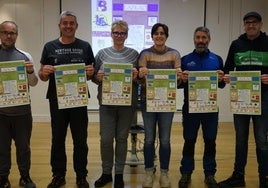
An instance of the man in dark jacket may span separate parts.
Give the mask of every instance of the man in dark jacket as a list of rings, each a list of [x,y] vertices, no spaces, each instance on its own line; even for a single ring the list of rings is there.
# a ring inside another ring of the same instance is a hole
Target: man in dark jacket
[[[181,161],[180,171],[182,175],[178,186],[180,188],[187,188],[189,183],[191,179],[191,175],[194,169],[194,153],[196,140],[198,135],[198,131],[201,124],[202,128],[204,141],[205,144],[203,160],[203,165],[205,177],[205,182],[209,188],[217,188],[218,186],[214,176],[216,172],[216,162],[215,158],[216,154],[216,141],[218,126],[218,112],[200,113],[189,113],[189,102],[188,97],[189,93],[188,88],[188,77],[189,71],[213,71],[218,72],[218,87],[222,89],[225,85],[223,78],[224,73],[223,70],[223,62],[222,58],[209,50],[208,47],[210,40],[210,32],[208,28],[204,27],[197,27],[194,33],[194,41],[195,47],[194,51],[190,53],[182,58],[182,82],[180,87],[184,88],[184,103],[182,111],[183,117],[183,139],[184,137],[183,157]]]
[[[234,70],[239,71],[260,71],[261,75],[261,115],[248,115],[234,114],[234,125],[236,134],[236,138],[235,161],[233,174],[225,180],[219,183],[219,187],[238,187],[245,186],[245,167],[247,162],[248,142],[250,120],[252,118],[254,134],[256,145],[256,152],[258,165],[259,179],[259,188],[268,188],[268,123],[267,125],[268,119],[268,37],[265,33],[261,31],[262,23],[262,18],[260,14],[256,12],[249,12],[243,17],[245,33],[243,34],[237,39],[233,41],[230,47],[225,65],[225,75],[224,79],[227,83],[230,81],[229,72]]]

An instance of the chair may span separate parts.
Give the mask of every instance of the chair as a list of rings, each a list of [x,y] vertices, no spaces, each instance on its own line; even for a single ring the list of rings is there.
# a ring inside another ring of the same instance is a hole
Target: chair
[[[144,165],[144,160],[139,158],[138,155],[138,153],[142,153],[143,151],[143,145],[143,141],[142,141],[138,138],[138,134],[144,134],[144,126],[140,124],[137,124],[137,112],[136,110],[134,117],[133,123],[129,131],[131,138],[131,149],[128,150],[129,153],[130,151],[130,158],[126,160],[126,165],[128,165],[132,167],[135,167],[139,165]],[[142,146],[140,147],[137,146],[139,142]]]
[[[127,151],[130,152],[130,158],[126,160],[126,165],[130,165],[131,167],[135,167],[138,165],[142,165],[144,164],[144,160],[142,158],[142,160],[138,157],[138,153],[142,153],[143,152],[143,140],[142,142],[139,138],[138,140],[138,134],[144,134],[144,126],[140,124],[137,123],[138,115],[138,111],[140,111],[141,93],[141,84],[138,84],[137,87],[138,100],[137,102],[138,106],[133,118],[132,125],[129,131],[131,138],[131,149]],[[142,146],[138,148],[137,145],[139,142],[140,144],[141,142]]]

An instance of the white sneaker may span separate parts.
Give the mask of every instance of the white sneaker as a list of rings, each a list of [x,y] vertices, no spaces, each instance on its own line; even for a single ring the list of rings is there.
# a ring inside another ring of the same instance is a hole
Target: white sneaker
[[[161,172],[160,178],[159,182],[160,180],[160,187],[163,188],[170,188],[171,186],[170,179],[169,181],[168,173],[166,172]]]
[[[143,188],[152,188],[153,186],[154,173],[153,170],[147,170],[146,173],[146,175],[142,185]]]

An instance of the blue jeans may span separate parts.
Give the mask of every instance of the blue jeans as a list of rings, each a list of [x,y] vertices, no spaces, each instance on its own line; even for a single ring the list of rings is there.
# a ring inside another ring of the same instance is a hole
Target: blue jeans
[[[235,152],[236,154],[235,159],[234,170],[241,173],[245,174],[245,168],[247,161],[248,147],[249,127],[250,123],[250,119],[252,119],[253,125],[254,136],[256,145],[256,151],[258,166],[259,177],[268,176],[268,91],[264,91],[266,92],[262,92],[262,111],[261,115],[242,115],[234,114],[234,123],[236,135],[236,145]]]
[[[145,161],[145,168],[148,169],[153,169],[154,167],[155,149],[156,129],[156,125],[158,125],[158,131],[160,144],[159,153],[160,163],[160,167],[161,171],[168,171],[169,167],[171,150],[170,145],[170,139],[171,129],[174,113],[175,112],[146,112],[146,103],[142,101],[142,105],[141,107],[144,126],[145,132],[144,155]]]
[[[214,175],[216,172],[216,162],[215,158],[216,154],[216,141],[218,126],[218,113],[188,113],[188,109],[183,109],[183,131],[184,143],[183,152],[183,157],[181,161],[181,165],[180,170],[182,174],[192,174],[195,167],[194,155],[195,151],[195,145],[198,134],[198,131],[201,124],[203,134],[204,144],[203,165],[204,173],[206,176],[210,175]]]

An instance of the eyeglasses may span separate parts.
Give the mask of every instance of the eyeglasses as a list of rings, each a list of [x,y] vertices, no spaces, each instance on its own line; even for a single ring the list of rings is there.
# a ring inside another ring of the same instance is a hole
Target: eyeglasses
[[[260,22],[257,20],[253,20],[255,21],[245,21],[244,24],[248,26],[251,24],[254,26],[255,26]]]
[[[4,35],[9,36],[7,35],[14,36],[18,34],[15,32],[1,31],[0,33]]]
[[[125,32],[112,32],[112,34],[116,37],[124,37],[128,34]]]

